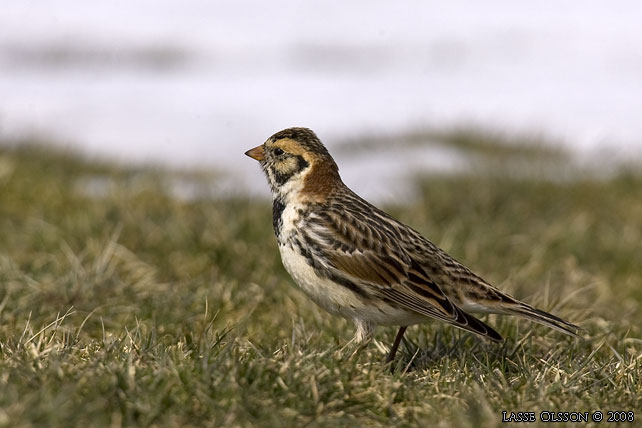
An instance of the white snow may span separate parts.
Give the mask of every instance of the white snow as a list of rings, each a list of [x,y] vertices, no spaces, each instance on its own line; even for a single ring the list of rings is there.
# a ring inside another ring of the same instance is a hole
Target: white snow
[[[4,0],[0,13],[0,136],[51,135],[84,151],[130,161],[157,162],[179,166],[202,165],[233,170],[250,186],[261,180],[259,170],[242,152],[264,141],[272,133],[289,126],[313,127],[332,149],[333,142],[364,133],[392,133],[417,126],[441,128],[470,123],[510,132],[539,133],[560,138],[580,154],[593,153],[607,145],[622,157],[642,154],[642,3],[631,0],[600,2],[574,0],[528,3],[500,0],[479,2],[449,1],[236,1],[122,0],[109,2]],[[351,177],[367,176],[368,163],[339,164]],[[167,54],[167,67],[156,67],[155,58]],[[50,53],[63,51],[62,62]],[[146,59],[134,60],[141,51]],[[354,188],[372,184],[356,182]]]

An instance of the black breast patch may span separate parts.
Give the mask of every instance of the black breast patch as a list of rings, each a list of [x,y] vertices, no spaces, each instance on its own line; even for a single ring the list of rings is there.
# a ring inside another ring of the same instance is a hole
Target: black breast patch
[[[285,208],[285,204],[278,198],[273,201],[273,225],[275,233],[277,237],[280,235],[280,231],[282,227],[283,222],[282,218],[282,214]]]

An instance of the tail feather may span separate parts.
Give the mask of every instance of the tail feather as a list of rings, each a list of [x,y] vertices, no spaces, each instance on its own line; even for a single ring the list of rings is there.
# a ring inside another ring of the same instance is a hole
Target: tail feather
[[[502,308],[504,313],[508,314],[521,316],[534,322],[536,322],[572,336],[579,337],[578,333],[581,329],[580,327],[549,313],[533,307],[524,303],[520,302],[515,306],[507,307]]]

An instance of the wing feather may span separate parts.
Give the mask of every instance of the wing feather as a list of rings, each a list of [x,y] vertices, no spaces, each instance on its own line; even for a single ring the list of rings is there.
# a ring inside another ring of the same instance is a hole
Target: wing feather
[[[441,320],[461,328],[483,335],[497,341],[502,341],[501,336],[489,326],[465,312],[454,304],[414,258],[399,244],[403,236],[396,222],[386,214],[371,206],[366,210],[341,210],[325,206],[313,211],[308,215],[305,230],[305,240],[320,259],[326,260],[329,276],[350,282],[356,286],[366,288],[366,294],[387,299],[407,309],[425,316]],[[364,217],[363,212],[371,214],[370,218]]]

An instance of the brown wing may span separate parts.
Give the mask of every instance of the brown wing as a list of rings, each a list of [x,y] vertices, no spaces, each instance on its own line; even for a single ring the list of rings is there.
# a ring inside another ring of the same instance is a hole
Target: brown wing
[[[349,285],[352,290],[359,290],[374,297],[387,299],[407,309],[429,317],[438,319],[497,341],[502,341],[501,336],[490,327],[468,314],[452,303],[440,288],[400,244],[404,237],[404,231],[399,229],[399,224],[384,213],[364,202],[364,206],[353,209],[344,208],[361,202],[360,198],[349,203],[334,206],[318,207],[307,216],[303,234],[308,248],[312,248],[315,259],[324,261],[325,268],[321,273],[340,283]]]

